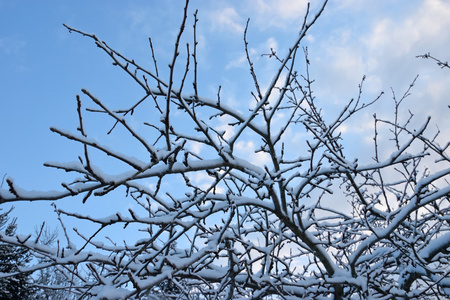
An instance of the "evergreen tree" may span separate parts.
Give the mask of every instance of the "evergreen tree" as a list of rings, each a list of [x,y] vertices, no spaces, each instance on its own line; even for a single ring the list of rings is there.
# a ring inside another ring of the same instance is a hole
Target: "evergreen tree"
[[[0,299],[26,299],[33,293],[33,289],[31,286],[30,273],[21,273],[11,276],[6,276],[9,274],[18,272],[20,266],[23,266],[30,261],[30,255],[28,249],[16,246],[0,243]],[[0,231],[5,231],[0,234],[5,234],[8,236],[13,236],[17,228],[16,219],[14,219],[8,224],[9,219],[8,215],[12,209],[4,213],[0,213]]]

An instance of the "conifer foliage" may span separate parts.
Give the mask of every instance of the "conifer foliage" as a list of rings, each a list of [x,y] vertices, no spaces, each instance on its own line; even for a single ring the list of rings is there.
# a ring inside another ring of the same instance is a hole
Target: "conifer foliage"
[[[28,299],[33,294],[32,281],[29,273],[20,273],[20,267],[25,267],[27,263],[29,263],[31,256],[27,248],[11,245],[4,243],[0,243],[0,299]],[[16,218],[9,222],[8,214],[12,211],[10,209],[9,211],[0,213],[0,231],[4,231],[7,236],[11,237],[15,234],[17,227]]]

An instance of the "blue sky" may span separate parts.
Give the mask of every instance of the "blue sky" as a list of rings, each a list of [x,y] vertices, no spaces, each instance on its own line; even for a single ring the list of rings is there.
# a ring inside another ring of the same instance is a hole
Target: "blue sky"
[[[39,190],[58,189],[61,181],[67,178],[67,174],[42,167],[44,161],[72,161],[81,153],[81,147],[50,132],[49,127],[54,126],[74,131],[77,125],[75,96],[84,87],[105,99],[114,107],[135,101],[142,92],[118,69],[113,67],[109,58],[97,49],[90,40],[69,32],[63,27],[63,23],[96,35],[120,52],[144,65],[152,66],[147,37],[151,36],[162,73],[169,71],[165,67],[171,59],[174,41],[181,21],[183,1],[17,1],[0,0],[0,142],[0,175],[12,176],[20,187]],[[432,124],[438,124],[444,138],[450,135],[449,117],[450,72],[439,68],[432,62],[414,57],[428,52],[444,60],[450,59],[450,2],[443,0],[377,0],[331,0],[323,15],[304,41],[304,46],[308,46],[312,77],[316,79],[315,90],[318,100],[326,107],[325,114],[331,119],[347,100],[357,96],[358,86],[364,74],[367,78],[364,95],[369,101],[381,91],[386,93],[382,100],[348,125],[344,133],[350,138],[364,142],[357,147],[349,148],[349,155],[367,151],[372,132],[372,113],[389,115],[392,111],[391,86],[399,97],[403,94],[416,75],[420,75],[407,105],[417,118],[418,125],[428,114],[433,117]],[[191,1],[185,42],[191,42],[192,14],[198,8],[200,93],[215,99],[218,86],[222,86],[222,99],[232,105],[250,106],[252,83],[244,56],[243,33],[247,18],[251,18],[248,36],[250,51],[263,84],[270,80],[270,75],[277,65],[272,61],[260,56],[272,47],[282,54],[295,38],[305,10],[305,0],[260,0],[234,1]],[[55,219],[49,202],[35,203],[17,203],[14,215],[19,216],[19,231],[29,232],[43,220]],[[78,205],[80,201],[68,199],[59,204],[69,208]],[[122,141],[110,139],[111,146],[123,147]],[[101,127],[103,120],[93,121],[91,125]],[[316,9],[319,1],[312,1],[312,10]],[[250,149],[252,145],[250,141],[241,148]]]

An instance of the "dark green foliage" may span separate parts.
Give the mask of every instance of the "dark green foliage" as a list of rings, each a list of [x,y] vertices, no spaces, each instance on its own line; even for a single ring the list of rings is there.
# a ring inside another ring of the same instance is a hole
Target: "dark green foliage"
[[[27,299],[32,295],[34,290],[31,286],[30,274],[26,273],[22,273],[7,277],[4,275],[19,272],[19,267],[24,266],[30,261],[30,255],[28,249],[11,245],[0,243],[0,299]],[[10,210],[5,213],[0,213],[0,230],[9,236],[13,236],[17,228],[16,219],[14,219],[8,224],[9,219],[8,214],[12,211]]]

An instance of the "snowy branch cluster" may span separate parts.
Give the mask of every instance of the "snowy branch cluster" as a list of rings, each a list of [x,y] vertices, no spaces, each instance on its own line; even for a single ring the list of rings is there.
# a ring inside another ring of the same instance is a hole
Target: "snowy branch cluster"
[[[116,299],[178,295],[182,299],[262,299],[270,295],[285,299],[333,297],[337,299],[400,299],[450,296],[449,255],[450,247],[449,216],[450,170],[448,144],[441,146],[436,141],[437,135],[429,133],[430,118],[419,128],[410,128],[410,118],[400,122],[400,108],[409,92],[400,99],[394,99],[395,108],[392,119],[373,118],[373,153],[361,153],[361,159],[345,157],[346,144],[341,133],[343,124],[380,98],[364,102],[362,80],[357,97],[348,102],[333,121],[326,120],[322,108],[317,105],[308,68],[307,50],[301,46],[306,33],[323,11],[326,1],[314,16],[308,13],[296,40],[282,57],[273,51],[269,56],[280,63],[269,85],[263,89],[247,48],[246,30],[244,40],[250,72],[254,82],[252,95],[255,106],[249,111],[242,111],[225,103],[218,92],[214,100],[199,95],[197,44],[196,34],[197,18],[195,14],[193,43],[183,48],[180,41],[189,20],[186,6],[167,75],[163,76],[152,47],[154,65],[151,70],[124,56],[93,35],[65,26],[71,31],[89,38],[142,88],[144,96],[127,109],[113,109],[85,88],[77,98],[79,122],[76,133],[56,128],[51,130],[82,145],[84,150],[76,162],[68,163],[49,163],[45,165],[78,174],[73,182],[63,184],[64,190],[57,192],[29,192],[18,187],[11,178],[6,179],[7,189],[0,190],[0,202],[54,200],[81,195],[80,202],[95,202],[101,197],[122,197],[135,203],[130,209],[100,217],[54,207],[63,226],[65,217],[91,223],[96,232],[88,237],[77,231],[86,243],[76,246],[72,241],[71,232],[64,227],[67,245],[45,246],[34,236],[9,236],[0,232],[0,241],[30,249],[36,257],[45,259],[22,270],[29,272],[57,266],[70,282],[70,290],[81,298]],[[89,137],[85,114],[108,116],[114,123],[109,133],[127,134],[145,156],[136,158],[109,147],[96,138]],[[97,236],[111,228],[128,229],[138,227],[139,238],[132,244],[114,240],[99,242]],[[117,162],[122,171],[110,176],[95,162],[100,153]],[[236,148],[239,142],[249,140],[256,144],[257,152],[246,156]],[[132,115],[139,112],[148,115],[145,122],[137,125]],[[85,111],[81,100],[92,102],[98,107]],[[295,147],[291,142],[294,133],[303,138]],[[296,72],[298,62],[305,63],[305,71]],[[182,51],[187,51],[186,60],[179,59]],[[267,159],[249,159],[251,155]],[[368,155],[372,162],[366,163]]]

